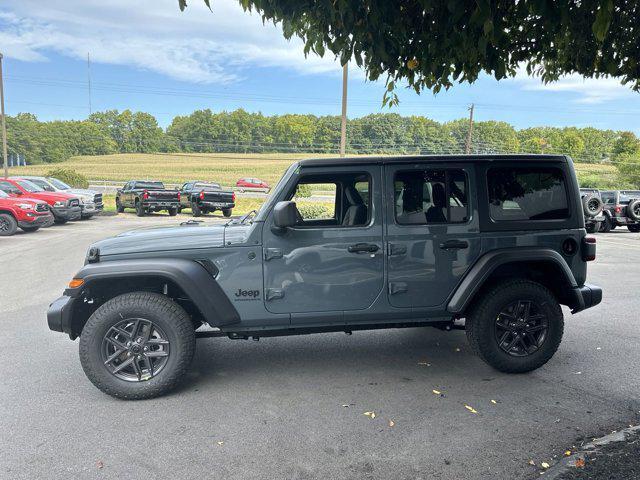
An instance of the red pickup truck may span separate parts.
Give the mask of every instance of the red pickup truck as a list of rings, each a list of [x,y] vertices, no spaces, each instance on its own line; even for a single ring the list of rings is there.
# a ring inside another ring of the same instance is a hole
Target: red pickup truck
[[[16,232],[18,227],[27,232],[32,232],[37,230],[42,227],[48,227],[54,223],[54,219],[47,203],[42,201],[29,198],[13,198],[0,189],[0,236],[8,236],[12,235]]]
[[[48,204],[53,215],[55,223],[63,224],[70,220],[78,220],[81,216],[81,209],[79,199],[75,196],[70,194],[55,192],[48,192],[33,183],[23,179],[6,179],[0,179],[0,189],[11,196],[16,197],[28,197],[32,199],[41,200]]]

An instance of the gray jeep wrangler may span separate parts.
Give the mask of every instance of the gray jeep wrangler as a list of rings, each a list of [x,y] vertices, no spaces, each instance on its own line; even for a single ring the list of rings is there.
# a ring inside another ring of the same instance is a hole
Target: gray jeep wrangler
[[[297,162],[288,169],[260,210],[223,225],[185,225],[125,233],[90,246],[84,266],[48,310],[49,328],[80,339],[80,361],[87,376],[101,390],[118,398],[139,399],[164,394],[184,377],[194,354],[196,337],[226,336],[234,340],[284,335],[389,328],[432,326],[447,330],[464,327],[471,346],[484,361],[502,372],[528,372],[546,363],[558,349],[563,333],[563,304],[575,313],[601,302],[602,289],[586,284],[587,262],[595,258],[595,239],[586,236],[582,203],[571,160],[563,156],[450,156],[314,159]],[[312,188],[331,193],[330,209],[297,209],[296,192]]]

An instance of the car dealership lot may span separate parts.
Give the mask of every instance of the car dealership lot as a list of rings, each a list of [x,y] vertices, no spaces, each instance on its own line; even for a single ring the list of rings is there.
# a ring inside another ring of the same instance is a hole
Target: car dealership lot
[[[529,466],[528,461],[552,463],[579,438],[596,436],[638,421],[640,382],[640,334],[637,328],[640,282],[640,235],[620,229],[598,237],[598,260],[590,265],[589,281],[604,288],[603,304],[574,316],[567,313],[564,341],[555,357],[543,368],[522,376],[497,373],[472,354],[461,331],[448,333],[428,328],[271,338],[259,342],[200,339],[189,379],[177,392],[152,400],[126,403],[101,394],[85,377],[78,361],[77,343],[46,328],[46,308],[82,264],[89,243],[128,229],[183,222],[189,218],[160,215],[139,218],[129,214],[90,220],[0,239],[0,294],[3,360],[0,367],[0,422],[4,434],[0,438],[0,478],[137,478],[155,476],[230,478],[536,478],[540,467]],[[207,222],[226,221],[219,217],[208,217]]]

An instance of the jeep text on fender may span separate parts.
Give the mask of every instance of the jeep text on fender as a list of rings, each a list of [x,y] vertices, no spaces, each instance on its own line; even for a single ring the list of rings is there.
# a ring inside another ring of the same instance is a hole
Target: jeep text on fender
[[[48,314],[49,328],[80,338],[80,359],[87,376],[100,389],[115,397],[137,399],[160,395],[179,383],[192,359],[196,337],[227,336],[234,339],[339,331],[426,326],[448,329],[465,328],[469,342],[480,358],[503,372],[526,372],[540,367],[552,357],[561,342],[564,325],[561,304],[575,313],[601,302],[601,288],[586,284],[587,262],[595,258],[595,239],[586,236],[583,209],[571,159],[563,156],[505,155],[313,159],[292,164],[259,211],[223,225],[203,226],[187,225],[125,233],[90,246],[85,264],[59,299],[51,304]],[[331,193],[330,209],[297,209],[296,195],[302,185],[307,192],[314,184]]]

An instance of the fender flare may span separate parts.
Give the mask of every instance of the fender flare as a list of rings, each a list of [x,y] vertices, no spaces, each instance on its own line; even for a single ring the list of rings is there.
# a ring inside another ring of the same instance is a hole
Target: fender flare
[[[85,290],[101,280],[113,280],[137,277],[149,277],[169,280],[182,289],[201,313],[203,318],[213,327],[218,327],[241,322],[238,313],[216,280],[217,269],[209,260],[193,260],[170,258],[152,259],[121,260],[87,264],[73,277],[84,280],[83,285],[76,289],[66,289],[65,295],[77,298]]]
[[[565,281],[570,287],[569,295],[575,294],[578,288],[574,275],[565,260],[557,251],[544,248],[507,248],[492,251],[479,258],[460,283],[447,304],[447,311],[456,314],[462,313],[492,273],[502,265],[512,263],[536,261],[551,262],[559,267]],[[575,301],[580,304],[580,300],[576,297]]]

